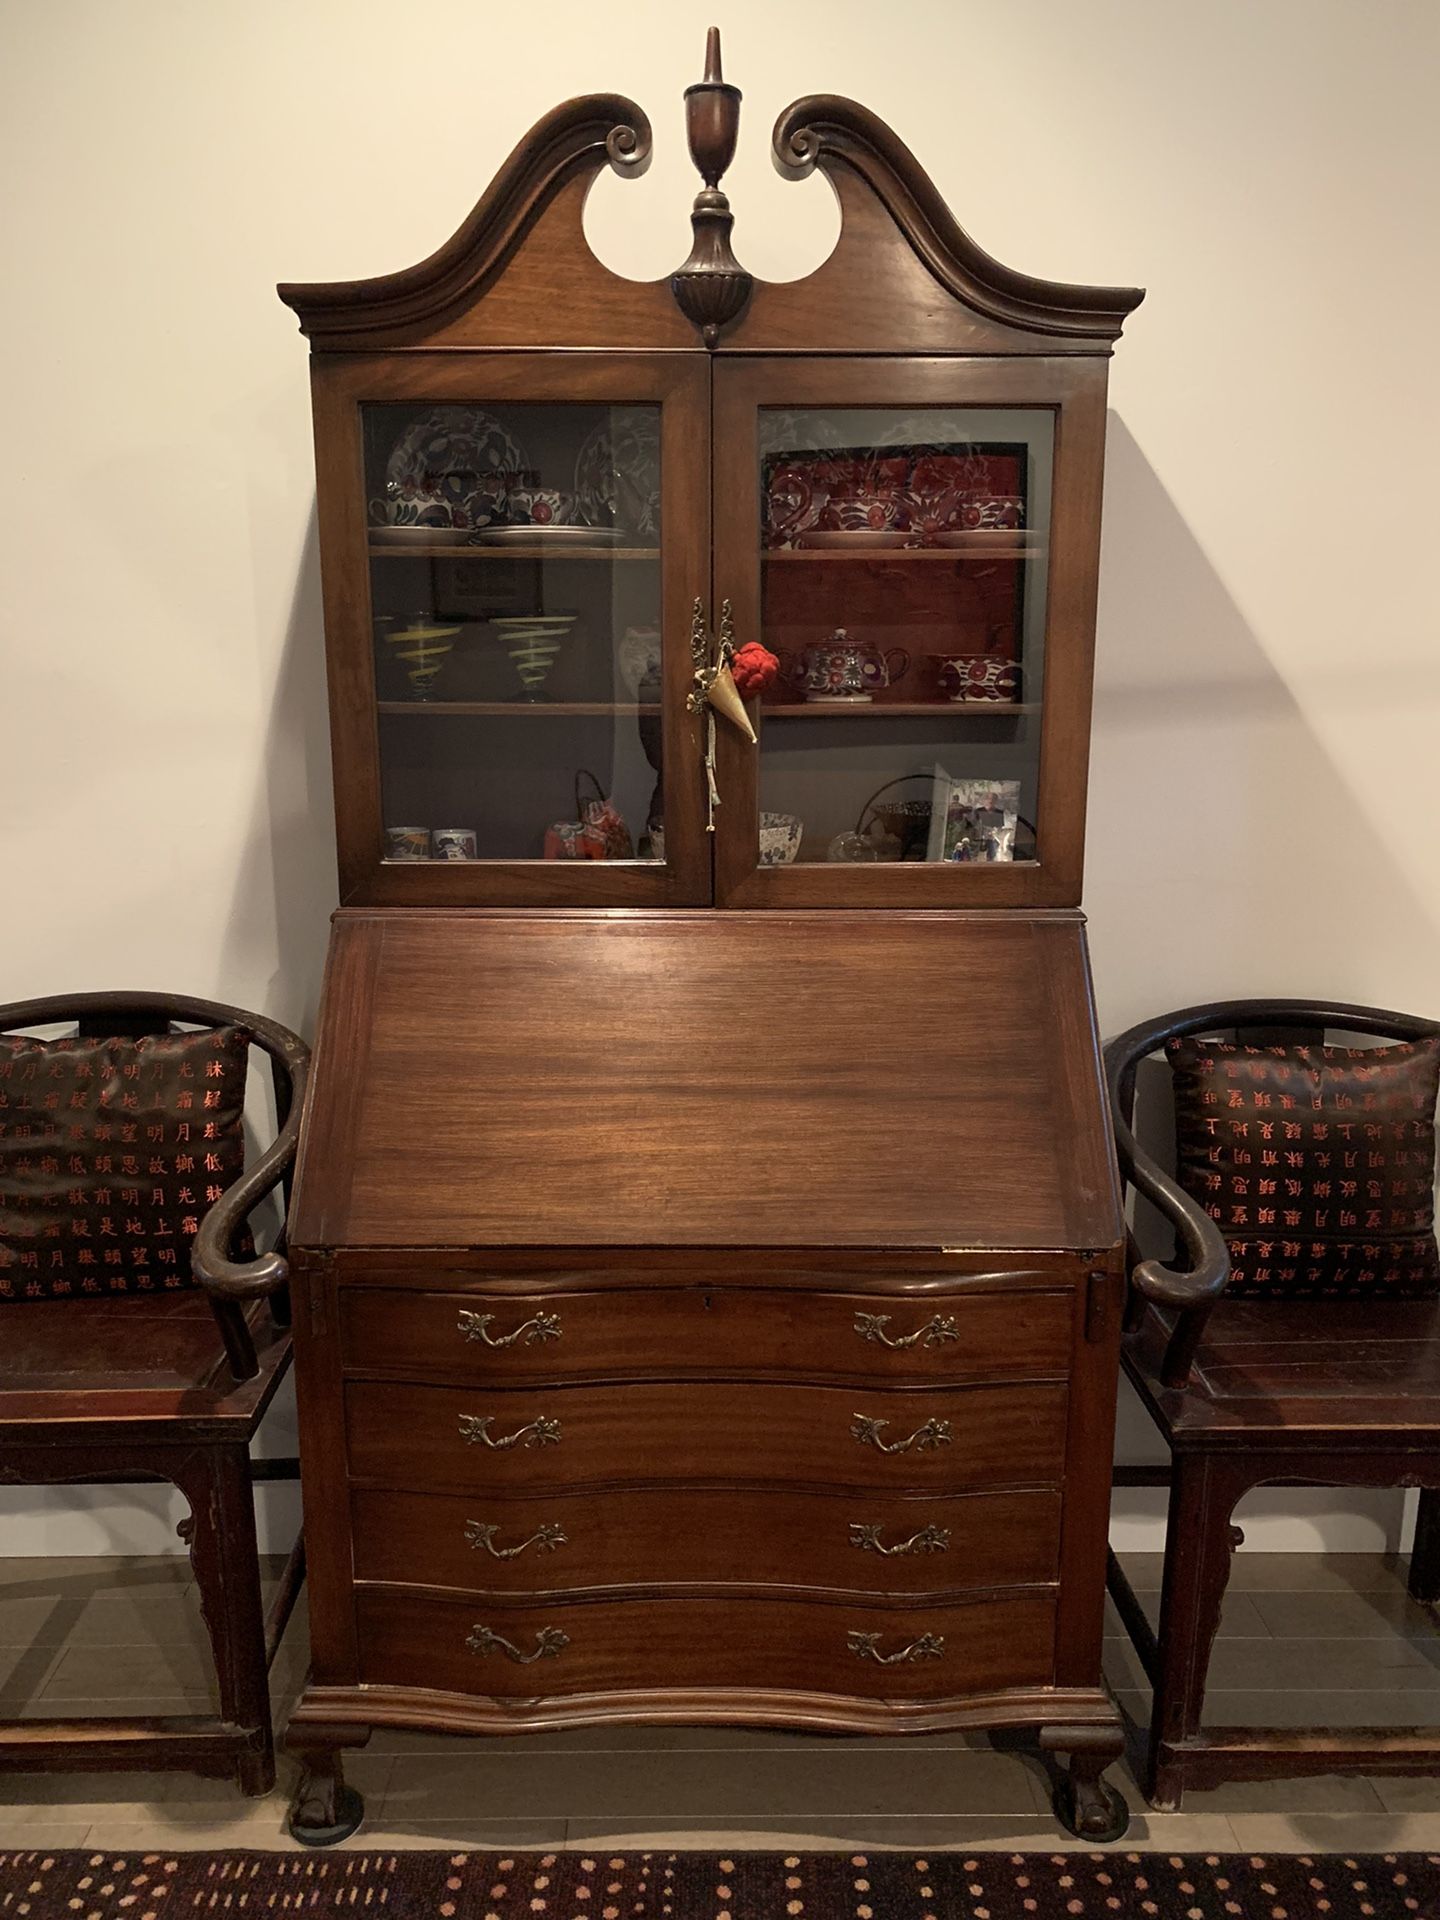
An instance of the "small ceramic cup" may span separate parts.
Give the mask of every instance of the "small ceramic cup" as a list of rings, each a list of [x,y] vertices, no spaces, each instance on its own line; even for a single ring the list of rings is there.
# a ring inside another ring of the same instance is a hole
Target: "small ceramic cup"
[[[511,489],[508,496],[507,509],[510,524],[542,527],[574,524],[575,499],[573,494],[558,489],[536,486],[520,486]]]
[[[1021,496],[971,495],[963,502],[958,525],[966,530],[1022,529],[1025,524],[1025,502]]]
[[[393,482],[387,484],[383,498],[372,498],[369,503],[370,524],[377,526],[449,528],[452,524],[452,515],[449,506],[439,489],[402,489]]]
[[[955,653],[932,656],[936,664],[939,690],[951,703],[1014,703],[1018,700],[1019,678],[1018,662],[1002,656],[980,653]]]
[[[477,859],[477,836],[473,829],[452,827],[433,829],[430,838],[431,855],[435,860],[462,861]]]
[[[904,530],[908,524],[905,494],[898,488],[881,485],[870,490],[847,497],[831,499],[825,514],[826,523],[838,530],[861,532],[890,532]]]
[[[385,828],[386,860],[412,862],[429,860],[431,844],[430,829],[423,827],[397,827]]]

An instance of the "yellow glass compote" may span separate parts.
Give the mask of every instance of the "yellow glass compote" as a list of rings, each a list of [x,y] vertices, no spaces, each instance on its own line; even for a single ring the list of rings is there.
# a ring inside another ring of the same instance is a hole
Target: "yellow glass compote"
[[[404,616],[385,616],[387,620],[404,618],[406,625],[384,635],[405,667],[415,701],[427,701],[433,697],[435,684],[446,660],[451,652],[461,626],[436,624],[433,615],[423,613]]]

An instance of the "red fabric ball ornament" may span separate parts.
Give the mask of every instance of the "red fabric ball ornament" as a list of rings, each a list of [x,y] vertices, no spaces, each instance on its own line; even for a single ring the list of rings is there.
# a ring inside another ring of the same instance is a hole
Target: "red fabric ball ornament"
[[[757,642],[749,642],[737,650],[731,664],[732,676],[741,695],[747,698],[761,694],[772,685],[778,675],[779,663],[777,656]]]

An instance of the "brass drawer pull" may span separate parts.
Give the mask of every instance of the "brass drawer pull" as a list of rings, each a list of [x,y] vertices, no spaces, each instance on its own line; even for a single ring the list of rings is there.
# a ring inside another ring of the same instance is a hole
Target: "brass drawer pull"
[[[892,1349],[909,1349],[917,1346],[932,1347],[960,1339],[956,1316],[935,1314],[930,1320],[907,1335],[890,1338],[885,1331],[892,1316],[856,1312],[853,1331],[864,1340]]]
[[[502,1451],[521,1446],[530,1449],[548,1444],[558,1444],[561,1438],[561,1422],[555,1418],[542,1415],[503,1438],[492,1438],[489,1430],[495,1416],[460,1415],[459,1432],[466,1443],[483,1445],[493,1450]]]
[[[497,1317],[492,1313],[478,1313],[468,1310],[460,1310],[457,1329],[468,1342],[479,1342],[491,1348],[505,1348],[517,1344],[531,1345],[562,1337],[561,1319],[558,1313],[539,1312],[506,1335],[493,1337],[488,1330]]]
[[[545,1523],[527,1539],[509,1548],[498,1548],[494,1543],[499,1530],[498,1524],[487,1524],[472,1520],[465,1524],[465,1538],[472,1548],[483,1549],[497,1560],[513,1560],[533,1545],[543,1552],[553,1552],[568,1543],[568,1537],[558,1523]]]
[[[860,1660],[870,1659],[883,1666],[911,1663],[926,1659],[940,1659],[944,1649],[944,1637],[926,1632],[908,1645],[891,1654],[883,1655],[878,1651],[879,1633],[851,1630],[846,1637],[849,1648]]]
[[[931,1450],[951,1443],[952,1438],[949,1421],[932,1417],[906,1439],[887,1444],[880,1436],[889,1424],[888,1420],[857,1414],[853,1418],[850,1431],[854,1439],[862,1445],[869,1445],[886,1454]]]
[[[885,1557],[949,1551],[951,1539],[951,1530],[931,1524],[920,1529],[907,1540],[888,1546],[882,1544],[880,1538],[881,1524],[851,1523],[849,1530],[850,1545],[860,1550],[873,1551]]]
[[[475,1624],[466,1641],[466,1649],[479,1657],[499,1650],[516,1664],[529,1664],[540,1659],[558,1656],[570,1645],[569,1636],[561,1629],[550,1627],[543,1628],[537,1634],[535,1650],[526,1654],[511,1642],[481,1624]]]

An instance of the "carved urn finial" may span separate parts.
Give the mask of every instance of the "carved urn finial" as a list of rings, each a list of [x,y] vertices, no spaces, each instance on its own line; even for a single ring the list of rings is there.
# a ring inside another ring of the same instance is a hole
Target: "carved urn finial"
[[[705,184],[692,209],[693,246],[689,257],[670,279],[673,293],[684,314],[697,326],[707,347],[714,347],[724,326],[737,317],[748,300],[753,281],[737,262],[729,242],[734,218],[719,182],[734,156],[738,132],[741,92],[723,81],[719,29],[713,26],[708,30],[704,80],[685,91],[687,136],[691,157]]]

